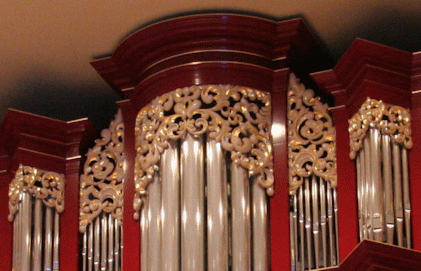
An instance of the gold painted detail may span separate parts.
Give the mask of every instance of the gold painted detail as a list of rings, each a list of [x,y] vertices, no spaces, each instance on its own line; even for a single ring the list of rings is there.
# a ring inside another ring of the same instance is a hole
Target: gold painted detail
[[[101,135],[102,138],[95,141],[96,145],[87,152],[87,159],[84,166],[84,174],[81,175],[80,194],[80,202],[79,231],[83,233],[86,229],[87,225],[91,223],[97,216],[103,212],[111,214],[112,217],[118,220],[119,225],[122,225],[123,205],[123,188],[124,166],[124,125],[122,119],[121,111],[119,110],[115,118],[110,124],[109,129],[102,130]]]
[[[349,121],[350,146],[351,150],[350,155],[350,159],[355,159],[358,152],[362,147],[363,140],[367,134],[369,128],[379,129],[382,134],[389,135],[392,140],[396,143],[401,144],[406,148],[411,149],[413,145],[411,137],[411,119],[409,110],[399,106],[389,104],[373,99],[367,98],[359,110]]]
[[[57,212],[61,213],[64,209],[64,192],[65,182],[64,175],[52,172],[41,170],[34,167],[20,165],[15,175],[15,177],[9,185],[9,221],[13,221],[15,214],[19,211],[18,207],[22,197],[22,193],[28,193],[38,199],[42,199],[43,203],[48,207],[55,208]]]
[[[294,195],[297,189],[302,185],[304,178],[314,174],[326,181],[329,181],[332,187],[335,188],[337,184],[336,151],[336,133],[327,105],[321,102],[319,97],[315,97],[314,91],[310,89],[306,89],[293,74],[290,75],[288,94],[288,152],[289,174],[289,191],[290,195]]]
[[[225,85],[207,85],[205,86],[195,86],[178,89],[158,97],[140,111],[137,117],[135,130],[137,155],[135,162],[135,187],[136,193],[134,201],[135,216],[137,220],[142,203],[142,196],[146,195],[146,188],[153,178],[154,174],[158,169],[158,164],[161,155],[168,146],[169,140],[177,140],[184,137],[188,133],[194,136],[199,136],[207,133],[208,137],[221,143],[224,150],[231,152],[231,158],[234,163],[243,167],[249,171],[250,176],[256,176],[261,186],[266,189],[268,195],[273,195],[273,176],[272,147],[270,137],[271,112],[270,95],[265,92],[244,87]]]

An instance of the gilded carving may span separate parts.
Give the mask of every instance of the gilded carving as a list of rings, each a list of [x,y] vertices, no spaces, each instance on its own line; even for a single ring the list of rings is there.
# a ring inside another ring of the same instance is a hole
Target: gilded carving
[[[270,97],[268,93],[244,87],[225,85],[209,85],[205,86],[195,86],[178,89],[158,97],[140,111],[137,117],[135,130],[137,154],[135,164],[135,186],[136,192],[134,206],[136,219],[142,203],[142,198],[146,193],[146,189],[154,174],[158,169],[158,163],[161,155],[168,146],[169,140],[177,140],[184,137],[188,132],[194,136],[199,136],[206,133],[208,137],[221,143],[223,149],[230,152],[232,161],[236,164],[248,169],[251,176],[256,176],[269,195],[273,195],[272,147],[270,137],[271,109]]]
[[[304,178],[314,174],[326,181],[329,181],[332,187],[336,187],[337,183],[336,156],[336,134],[331,117],[328,111],[328,106],[320,101],[320,97],[315,97],[313,90],[304,88],[306,87],[291,73],[289,82],[288,97],[288,147],[289,177],[289,191],[291,195],[295,194],[297,189],[302,185]]]
[[[109,129],[102,130],[101,135],[101,139],[96,140],[96,145],[87,152],[87,159],[84,166],[84,174],[81,175],[80,192],[80,214],[79,229],[82,233],[86,231],[86,227],[102,212],[109,213],[113,218],[118,219],[120,225],[122,225],[123,201],[124,152],[124,126],[120,110],[114,119],[110,124]]]
[[[28,193],[38,199],[42,199],[43,203],[48,207],[55,208],[57,212],[61,213],[64,209],[64,192],[65,180],[63,175],[53,172],[44,171],[33,167],[20,165],[16,172],[15,177],[9,185],[9,221],[13,221],[15,215],[18,211],[18,205],[21,200],[21,193]]]
[[[363,140],[367,134],[367,132],[370,127],[379,129],[382,134],[389,135],[394,142],[401,144],[407,149],[411,149],[413,145],[411,137],[411,123],[409,110],[399,106],[392,105],[373,99],[367,98],[359,110],[349,121],[350,145],[351,150],[350,155],[350,159],[355,159],[358,152],[361,148],[363,143]]]

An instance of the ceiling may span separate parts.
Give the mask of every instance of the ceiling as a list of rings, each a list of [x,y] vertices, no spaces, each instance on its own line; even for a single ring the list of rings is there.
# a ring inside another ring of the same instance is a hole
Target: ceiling
[[[88,63],[97,58],[110,55],[124,38],[143,26],[165,18],[194,13],[217,11],[232,12],[256,15],[279,20],[295,17],[303,17],[311,29],[336,62],[355,39],[359,37],[408,51],[421,51],[421,6],[419,1],[407,0],[333,0],[327,1],[291,0],[244,0],[240,1],[224,0],[205,1],[193,0],[153,1],[149,0],[129,1],[124,0],[114,1],[109,0],[97,1],[44,1],[0,1],[0,121],[4,118],[7,108],[13,108],[63,120],[70,120],[87,117],[100,129],[107,127],[110,120],[117,110],[116,102],[119,98]]]

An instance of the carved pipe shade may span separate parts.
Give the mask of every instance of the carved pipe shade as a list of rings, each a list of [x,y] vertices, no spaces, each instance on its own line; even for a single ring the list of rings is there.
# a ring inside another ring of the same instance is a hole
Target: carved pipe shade
[[[361,149],[364,137],[365,138],[370,127],[377,128],[384,134],[389,135],[395,143],[402,144],[405,148],[410,149],[412,148],[413,144],[411,137],[411,123],[409,110],[399,106],[392,105],[373,99],[367,98],[359,110],[349,121],[350,145],[351,150],[350,155],[350,159],[355,159],[357,152]]]
[[[114,119],[110,124],[109,129],[102,130],[101,134],[102,138],[96,141],[95,147],[89,150],[87,155],[87,159],[84,166],[84,174],[81,175],[80,192],[80,216],[79,227],[80,232],[85,232],[87,225],[91,223],[101,212],[110,213],[112,217],[118,220],[120,226],[122,225],[123,191],[124,163],[124,125],[122,119],[121,111],[118,112]]]
[[[332,188],[336,188],[337,182],[336,157],[336,133],[331,116],[328,111],[328,106],[320,101],[320,98],[314,96],[314,91],[310,89],[306,89],[293,74],[290,75],[288,94],[288,144],[289,177],[289,194],[294,195],[299,187],[303,184],[304,177],[309,177],[313,174],[325,180],[330,182]]]
[[[135,164],[135,185],[136,193],[134,201],[135,218],[138,219],[142,201],[141,197],[145,195],[148,184],[152,181],[154,173],[158,170],[158,163],[164,150],[168,148],[169,140],[176,140],[182,138],[188,133],[194,136],[198,136],[208,133],[208,137],[221,143],[224,150],[230,152],[232,161],[248,170],[249,174],[256,177],[261,186],[265,188],[268,195],[273,195],[273,165],[272,148],[270,135],[271,113],[270,95],[265,92],[245,87],[226,85],[206,85],[204,86],[195,86],[177,89],[158,97],[140,111],[137,117],[135,130],[137,154]]]
[[[64,209],[64,192],[65,180],[63,175],[54,172],[44,171],[33,167],[20,165],[15,175],[15,177],[10,184],[9,189],[9,209],[10,213],[8,219],[12,222],[16,213],[18,212],[18,204],[21,200],[21,193],[27,192],[38,199],[42,199],[43,203],[48,207],[55,208],[58,213],[61,213]]]

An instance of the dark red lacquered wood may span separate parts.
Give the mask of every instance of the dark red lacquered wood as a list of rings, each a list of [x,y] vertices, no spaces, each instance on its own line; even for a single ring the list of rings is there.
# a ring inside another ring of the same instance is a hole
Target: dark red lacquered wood
[[[78,245],[79,233],[79,177],[81,165],[81,154],[85,153],[89,144],[93,141],[97,134],[91,123],[87,119],[83,119],[70,122],[65,122],[14,110],[9,110],[0,128],[0,153],[4,154],[0,158],[0,190],[2,194],[0,203],[4,210],[0,217],[0,222],[2,226],[4,241],[0,247],[1,258],[0,265],[0,270],[11,270],[12,248],[12,224],[7,219],[8,211],[8,187],[19,164],[30,166],[49,171],[53,171],[65,175],[65,211],[61,214],[60,243],[60,270],[78,270],[79,249]]]
[[[301,19],[296,19],[278,22],[250,16],[227,14],[205,14],[182,17],[153,24],[133,34],[121,43],[111,57],[91,62],[95,69],[120,95],[128,100],[120,103],[126,128],[125,145],[129,168],[133,171],[135,153],[134,140],[134,119],[139,110],[154,98],[174,89],[195,85],[218,84],[240,85],[267,91],[272,94],[273,113],[273,126],[283,127],[283,132],[274,136],[274,167],[276,195],[270,200],[272,270],[286,270],[290,269],[289,230],[289,207],[287,161],[286,118],[286,94],[289,71],[289,66],[301,72],[310,72],[330,67],[331,60],[326,56]],[[125,186],[124,219],[124,247],[130,247],[130,252],[124,251],[124,262],[137,267],[139,259],[139,223],[133,221],[133,172],[127,174]]]

